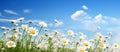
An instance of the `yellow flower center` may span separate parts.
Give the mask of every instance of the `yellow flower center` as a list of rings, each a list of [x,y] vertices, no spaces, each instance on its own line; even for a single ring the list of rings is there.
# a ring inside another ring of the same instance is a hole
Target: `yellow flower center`
[[[68,42],[65,40],[63,40],[63,43],[66,44]]]
[[[31,35],[32,33],[32,35],[35,34],[35,30],[34,29],[30,29],[29,31]]]
[[[72,36],[73,34],[74,33],[70,31],[69,33],[68,31],[68,35]]]
[[[44,27],[45,25],[45,23],[43,22],[41,22],[40,26]]]
[[[81,49],[80,52],[85,52],[85,50],[83,49]]]
[[[84,46],[88,46],[89,44],[88,43],[84,43]]]
[[[26,25],[24,25],[21,27],[25,30],[27,30],[28,26]]]
[[[69,34],[72,34],[72,32],[69,32]]]
[[[98,36],[98,41],[101,41],[103,39],[99,37]]]
[[[45,38],[41,35],[40,38],[41,39]]]
[[[101,44],[100,47],[103,48],[104,48],[104,44]]]
[[[115,48],[119,46],[115,44],[114,46]]]
[[[14,34],[13,39],[16,39],[18,37],[15,35]]]
[[[80,40],[83,40],[83,38],[80,38]]]
[[[44,26],[43,22],[41,25],[42,26]]]
[[[9,46],[11,46],[12,48],[13,44],[12,41],[11,43],[10,41]]]

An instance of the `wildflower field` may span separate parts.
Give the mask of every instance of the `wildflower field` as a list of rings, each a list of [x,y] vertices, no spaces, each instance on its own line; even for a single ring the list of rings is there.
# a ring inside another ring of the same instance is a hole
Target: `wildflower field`
[[[11,27],[1,27],[1,28],[4,32],[2,34],[0,38],[0,52],[119,52],[119,45],[116,43],[115,43],[112,45],[109,44],[108,39],[112,37],[112,33],[110,32],[109,31],[108,36],[105,37],[101,32],[96,32],[92,39],[87,40],[86,38],[88,37],[83,33],[81,32],[77,33],[80,35],[76,36],[76,35],[72,30],[68,30],[66,33],[68,34],[63,34],[63,33],[56,30],[53,32],[49,32],[46,27],[47,27],[47,23],[43,21],[39,22],[39,26],[35,25],[34,22],[30,21],[25,23],[21,23],[24,21],[24,18],[20,18],[16,20],[11,20],[10,22],[15,26]]]

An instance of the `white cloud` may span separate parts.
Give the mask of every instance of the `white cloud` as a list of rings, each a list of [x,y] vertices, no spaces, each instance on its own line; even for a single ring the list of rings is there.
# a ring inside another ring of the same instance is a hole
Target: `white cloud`
[[[71,15],[71,19],[79,21],[81,21],[79,22],[83,24],[83,28],[85,29],[93,32],[93,31],[97,30],[97,26],[100,26],[95,24],[100,23],[102,22],[100,21],[104,21],[102,23],[105,21],[101,18],[103,17],[102,14],[99,14],[93,18],[90,17],[85,11],[81,10],[77,11],[73,14]]]
[[[6,10],[8,9],[5,10],[3,11],[9,14],[19,15],[17,13],[11,10]]]
[[[113,32],[113,37],[112,38],[113,41],[110,41],[110,42],[117,42],[117,43],[120,43],[120,38],[119,37],[120,37],[119,29],[120,30],[120,18],[112,17],[111,16],[104,16],[105,15],[99,14],[93,17],[89,16],[89,14],[86,12],[82,10],[77,11],[74,14],[71,15],[71,17],[73,20],[79,20],[79,23],[82,24],[80,27],[83,28],[83,30],[88,30],[88,31],[96,32],[96,30],[98,30],[98,28],[100,28],[100,31],[102,29],[103,31],[105,31],[103,32],[104,33],[104,32]],[[90,17],[91,17],[91,18]],[[88,18],[88,19],[87,18]],[[81,20],[82,19],[82,20]],[[87,19],[87,20],[86,19]]]
[[[98,22],[102,20],[102,14],[97,14],[99,15],[95,16],[95,22]]]
[[[118,18],[107,16],[101,15],[103,14],[99,14],[94,17],[88,20],[84,20],[79,22],[82,23],[83,26],[80,27],[83,28],[85,30],[91,31],[92,32],[96,32],[98,29],[99,27],[101,31],[101,28],[104,32],[102,33],[107,32],[113,32],[113,36],[111,41],[110,42],[114,43],[112,42],[120,43],[120,37],[119,39],[120,35],[120,31],[119,33],[120,27],[120,19]]]
[[[112,26],[112,25],[116,26],[120,26],[120,19],[118,18],[107,16],[105,16],[101,14],[99,14],[93,17],[89,16],[89,14],[83,10],[78,10],[80,11],[77,11],[71,15],[71,19],[78,21],[81,23],[82,23],[84,29],[87,30],[92,31],[96,31],[98,26],[104,26],[102,27],[107,26]]]
[[[0,18],[0,22],[8,22],[12,19],[6,19]]]
[[[111,23],[112,19],[109,21],[107,21],[111,18],[110,17],[106,17],[101,14],[99,14],[94,17],[88,20],[84,20],[79,22],[83,23],[84,27],[82,28],[86,28],[85,29],[93,32],[97,30],[98,30],[98,25],[100,28],[101,24],[103,26],[110,24],[108,23]],[[107,20],[107,18],[108,18],[108,19]]]
[[[54,19],[55,25],[56,27],[62,25],[64,23],[61,21],[56,20],[58,19]]]
[[[25,13],[29,13],[32,12],[28,9],[24,9],[23,12]]]
[[[81,10],[77,11],[71,15],[71,18],[74,20],[81,20],[79,21],[84,20],[91,19],[91,18],[85,11]]]
[[[88,7],[85,5],[84,5],[81,7],[85,10],[88,10]]]
[[[102,23],[103,24],[108,23],[104,20],[104,16],[102,14],[98,14],[98,15],[94,17],[94,22],[98,23]]]
[[[85,30],[92,31],[92,32],[96,31],[97,25],[91,20],[84,20],[86,21],[82,21],[83,27]]]
[[[105,19],[109,21],[111,21],[117,23],[120,21],[120,19],[118,18],[108,16],[104,16],[104,20]]]

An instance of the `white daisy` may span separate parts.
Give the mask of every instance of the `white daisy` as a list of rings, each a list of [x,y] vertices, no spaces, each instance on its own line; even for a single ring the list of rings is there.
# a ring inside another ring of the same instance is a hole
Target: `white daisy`
[[[22,24],[21,26],[23,30],[27,30],[28,29],[28,25]]]
[[[23,16],[22,18],[16,19],[19,20],[20,22],[24,20]]]
[[[115,43],[113,44],[113,48],[119,48],[119,44]]]
[[[90,42],[86,41],[84,41],[83,44],[84,47],[85,45],[85,48],[90,48],[91,44]]]
[[[13,24],[16,24],[18,22],[15,20],[11,20],[9,21]]]
[[[6,44],[8,48],[15,47],[16,47],[16,46],[15,42],[11,41],[8,41]]]
[[[11,37],[15,40],[18,39],[18,34],[16,33]]]
[[[65,38],[63,38],[62,43],[63,41],[63,45],[64,45],[68,44],[68,40]]]
[[[105,49],[106,48],[106,44],[104,43],[100,43],[99,46],[100,48]]]
[[[42,27],[47,27],[47,24],[43,21],[38,24]]]
[[[68,30],[68,34],[69,36],[73,36],[74,34],[75,33],[71,30]]]
[[[78,47],[76,52],[88,52],[85,47]]]
[[[86,37],[86,35],[82,35],[79,37],[80,41],[84,40]]]
[[[38,30],[36,28],[30,27],[28,31],[28,33],[32,36],[34,36],[38,35]]]

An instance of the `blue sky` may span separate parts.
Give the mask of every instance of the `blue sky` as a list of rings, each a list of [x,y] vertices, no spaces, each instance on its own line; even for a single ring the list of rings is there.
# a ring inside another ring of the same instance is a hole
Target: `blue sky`
[[[115,39],[118,38],[120,35],[119,31],[120,29],[120,12],[119,8],[120,10],[119,4],[120,6],[119,0],[87,0],[1,0],[0,3],[0,28],[1,26],[5,26],[9,27],[13,25],[12,24],[8,24],[10,23],[6,20],[17,19],[21,17],[24,17],[26,21],[29,20],[40,21],[44,21],[49,24],[48,25],[50,29],[50,30],[57,29],[64,32],[64,33],[68,30],[70,29],[76,32],[84,32],[88,37],[92,37],[94,33],[94,32],[99,31],[104,32],[102,33],[106,34],[106,32],[113,32],[114,37],[112,38],[116,41],[114,42],[118,42],[119,39]],[[54,26],[54,19],[58,20],[60,22],[59,26]],[[100,30],[96,30],[97,26],[98,27],[102,28]]]

